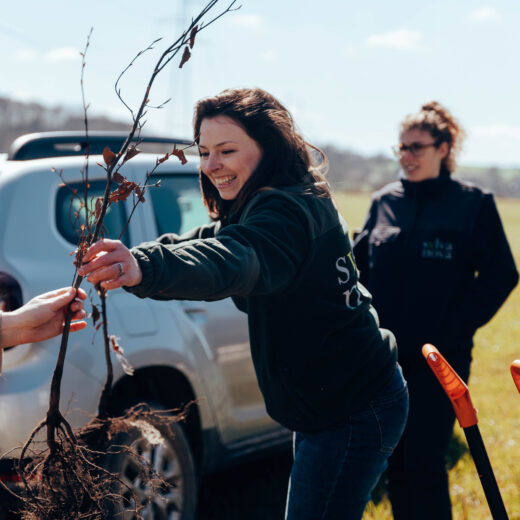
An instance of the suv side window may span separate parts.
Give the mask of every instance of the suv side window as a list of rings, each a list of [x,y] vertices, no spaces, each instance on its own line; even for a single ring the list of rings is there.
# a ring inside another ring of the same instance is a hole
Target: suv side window
[[[85,224],[85,209],[81,207],[81,199],[83,191],[83,183],[79,182],[66,185],[59,188],[56,199],[55,211],[57,228],[59,232],[66,240],[75,245],[78,245],[78,239],[81,234],[81,226]],[[121,202],[110,205],[107,211],[104,222],[104,233],[102,234],[105,238],[118,239],[122,230],[128,219],[124,203]],[[106,183],[103,179],[96,181],[89,181],[90,185],[88,199],[89,210],[93,212],[95,208],[96,199],[104,195]],[[130,243],[130,238],[128,228],[127,228],[121,240],[128,247]]]
[[[181,234],[194,228],[208,223],[209,219],[207,211],[202,201],[198,176],[194,175],[170,174],[159,174],[150,176],[149,185],[161,180],[160,188],[151,187],[148,192],[151,196],[157,228],[159,235],[166,233],[174,233]]]

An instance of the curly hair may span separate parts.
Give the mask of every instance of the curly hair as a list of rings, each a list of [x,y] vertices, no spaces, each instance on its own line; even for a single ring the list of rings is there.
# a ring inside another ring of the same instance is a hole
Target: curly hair
[[[241,209],[246,202],[258,191],[283,186],[299,186],[304,190],[311,191],[320,195],[330,195],[324,176],[328,163],[323,152],[305,141],[296,129],[294,121],[290,113],[274,96],[259,88],[242,88],[240,89],[228,89],[215,96],[199,100],[195,105],[193,124],[194,140],[198,145],[202,119],[224,116],[229,118],[239,125],[259,146],[262,152],[260,163],[240,191],[236,199],[232,201],[224,201],[207,176],[201,171],[200,179],[203,199],[212,219],[219,220]],[[319,163],[315,164],[318,156]]]
[[[418,113],[407,115],[400,126],[400,132],[416,129],[429,132],[434,140],[437,147],[444,142],[448,143],[449,148],[448,153],[441,163],[451,174],[455,170],[456,164],[456,158],[462,147],[462,143],[466,135],[464,130],[456,118],[442,105],[436,101],[431,101],[423,105]]]

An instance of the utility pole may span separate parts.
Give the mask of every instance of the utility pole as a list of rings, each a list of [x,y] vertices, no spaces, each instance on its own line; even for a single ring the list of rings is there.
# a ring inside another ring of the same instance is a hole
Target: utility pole
[[[173,63],[171,64],[170,73],[168,77],[167,96],[171,101],[165,106],[163,114],[164,120],[164,134],[178,138],[186,138],[191,139],[192,130],[191,125],[193,102],[191,95],[192,62],[190,61],[181,70]],[[187,29],[190,20],[190,5],[196,3],[192,0],[177,0],[174,5],[180,9],[174,15],[167,17],[163,17],[156,19],[156,23],[161,24],[172,24],[174,28],[178,29],[174,32],[178,34]],[[200,38],[197,34],[196,46],[198,51],[204,44],[204,38]]]
[[[191,78],[191,64],[186,64],[182,71],[175,67],[171,67],[169,86],[169,92],[171,95],[172,101],[167,105],[166,120],[167,133],[180,138],[191,138],[191,119],[190,115],[192,110],[190,98]],[[175,17],[176,22],[175,26],[179,28],[175,33],[179,33],[188,27],[188,7],[192,0],[180,0],[181,7],[179,15]]]

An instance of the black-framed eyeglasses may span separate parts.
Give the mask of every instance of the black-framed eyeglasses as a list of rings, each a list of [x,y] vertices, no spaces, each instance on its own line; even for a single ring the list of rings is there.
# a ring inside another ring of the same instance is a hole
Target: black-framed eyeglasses
[[[423,155],[426,148],[432,146],[437,147],[439,143],[435,142],[429,143],[424,144],[424,143],[415,142],[408,145],[403,143],[399,143],[398,145],[392,147],[394,154],[399,157],[408,151],[415,157],[418,157]]]

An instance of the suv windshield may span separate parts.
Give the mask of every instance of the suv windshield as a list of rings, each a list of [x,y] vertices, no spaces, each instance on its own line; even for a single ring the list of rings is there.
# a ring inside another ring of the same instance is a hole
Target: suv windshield
[[[149,193],[153,201],[155,219],[159,235],[166,233],[174,233],[181,234],[195,227],[200,226],[209,222],[207,210],[202,201],[198,177],[194,175],[164,174],[150,176],[149,185],[161,180],[161,188],[150,188]]]

